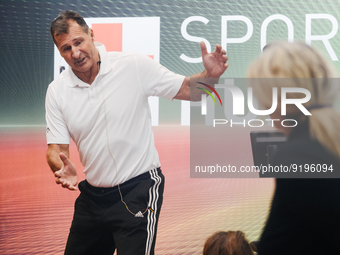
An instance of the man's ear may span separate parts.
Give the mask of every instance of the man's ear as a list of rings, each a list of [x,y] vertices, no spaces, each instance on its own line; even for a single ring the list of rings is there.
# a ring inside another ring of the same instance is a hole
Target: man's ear
[[[92,40],[93,43],[95,40],[94,32],[92,28],[89,28],[89,34]]]

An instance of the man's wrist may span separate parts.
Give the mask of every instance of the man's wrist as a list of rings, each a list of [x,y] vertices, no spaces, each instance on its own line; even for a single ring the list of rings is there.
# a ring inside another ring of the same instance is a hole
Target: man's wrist
[[[219,76],[217,77],[213,77],[205,68],[203,72],[201,72],[201,78],[205,78],[216,79],[216,81],[218,81],[220,77]]]

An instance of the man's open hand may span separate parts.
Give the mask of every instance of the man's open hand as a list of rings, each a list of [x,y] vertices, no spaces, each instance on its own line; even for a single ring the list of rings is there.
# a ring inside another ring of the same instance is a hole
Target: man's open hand
[[[214,52],[210,53],[207,52],[206,44],[202,41],[200,44],[202,53],[202,58],[206,73],[206,76],[212,78],[219,78],[225,71],[228,68],[229,64],[227,63],[228,57],[227,58],[226,52],[221,46],[217,44]]]
[[[62,185],[62,187],[67,188],[70,190],[77,190],[76,186],[78,182],[78,178],[77,171],[75,167],[72,162],[68,159],[64,153],[60,153],[60,155],[59,156],[63,163],[63,167],[59,170],[54,173],[56,178],[56,183]]]

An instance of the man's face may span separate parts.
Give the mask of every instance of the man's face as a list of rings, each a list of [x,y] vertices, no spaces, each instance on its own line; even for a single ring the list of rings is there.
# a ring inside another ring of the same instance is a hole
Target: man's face
[[[96,49],[94,45],[94,35],[92,29],[89,29],[89,34],[85,33],[82,27],[78,25],[75,21],[69,19],[69,29],[67,34],[62,34],[55,37],[57,47],[61,55],[72,69],[77,76],[80,73],[85,73],[90,71],[91,67],[95,66],[98,60],[98,54]]]

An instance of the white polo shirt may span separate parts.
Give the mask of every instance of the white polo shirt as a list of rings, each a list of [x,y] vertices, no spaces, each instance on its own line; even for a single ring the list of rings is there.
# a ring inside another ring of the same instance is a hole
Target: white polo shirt
[[[151,124],[151,115],[147,97],[152,96],[159,96],[172,100],[179,90],[185,77],[172,72],[147,56],[135,53],[106,52],[105,46],[99,43],[95,43],[101,58],[100,71],[92,85],[82,82],[69,67],[55,80],[49,85],[46,98],[47,144],[70,144],[70,137],[76,143],[87,180],[91,185],[99,187],[112,187],[150,170],[160,166],[158,154],[154,145],[154,139]],[[108,138],[107,139],[105,115],[107,119]],[[111,158],[108,146],[110,147],[114,160]]]

